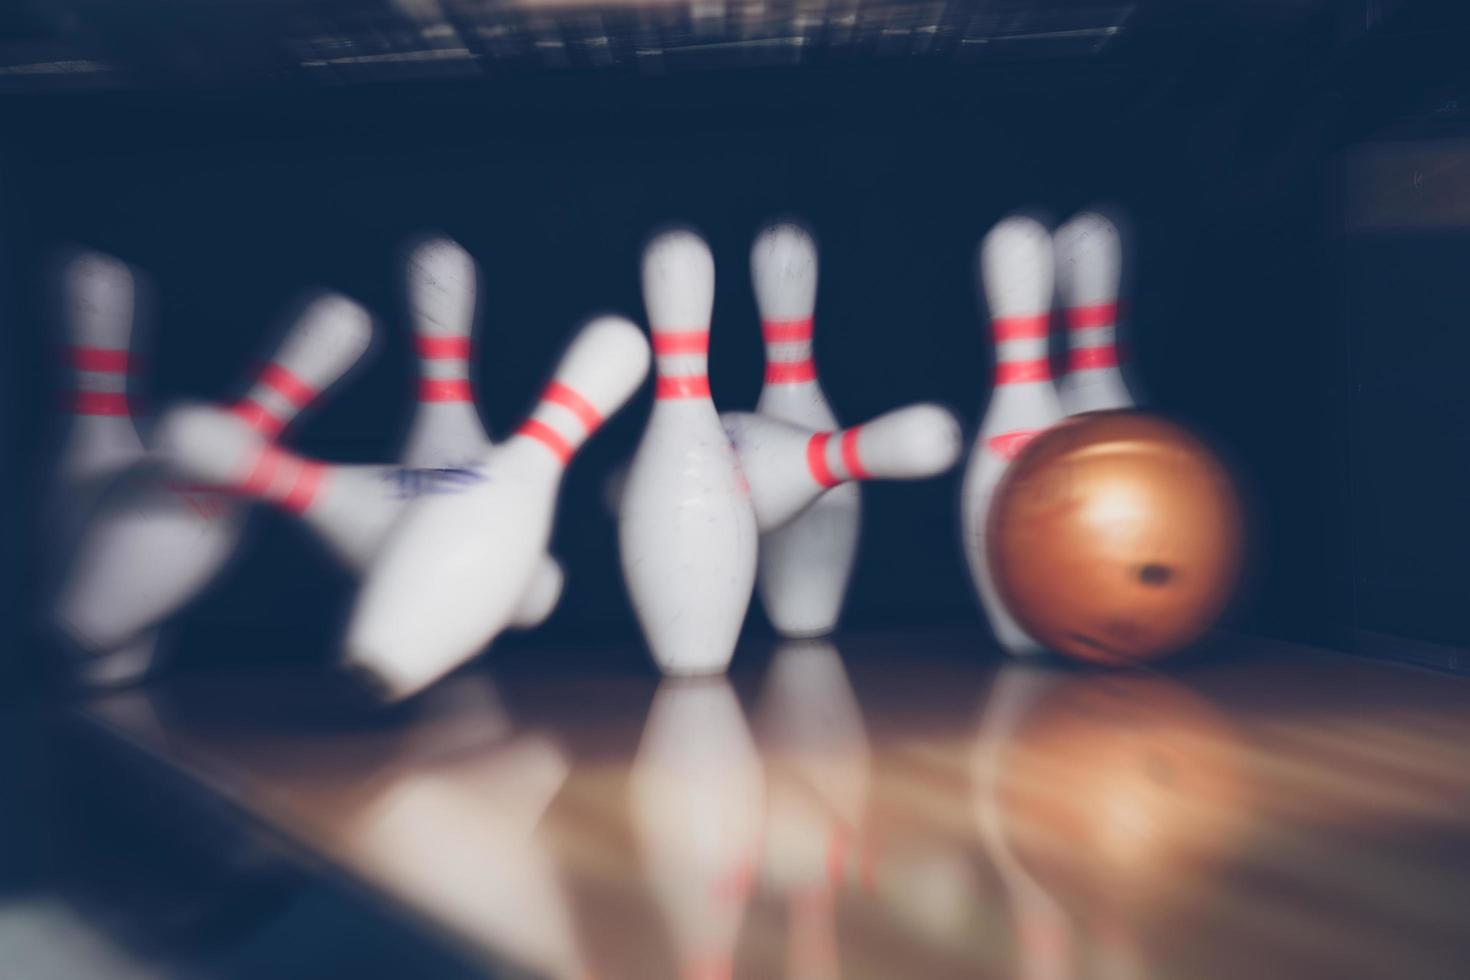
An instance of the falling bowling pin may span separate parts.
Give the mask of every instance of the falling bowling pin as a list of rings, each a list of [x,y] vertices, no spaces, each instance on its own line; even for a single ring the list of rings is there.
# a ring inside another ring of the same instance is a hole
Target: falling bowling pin
[[[817,379],[813,357],[813,329],[818,267],[817,249],[811,235],[797,224],[777,223],[763,230],[754,241],[751,257],[752,276],[766,353],[765,380],[755,409],[758,413],[815,431],[830,432],[839,426]],[[860,491],[855,484],[844,484],[821,496],[817,503],[786,526],[761,534],[756,588],[768,617],[779,633],[792,638],[829,634],[836,626],[854,567],[861,523]]]
[[[961,496],[963,545],[969,570],[993,633],[1003,648],[1017,655],[1041,652],[1041,646],[1020,627],[1001,602],[990,570],[986,547],[986,522],[993,492],[1010,464],[1029,441],[1064,416],[1052,383],[1048,357],[1049,314],[1053,289],[1053,258],[1050,234],[1039,221],[1024,215],[1011,215],[1000,222],[984,237],[979,254],[980,275],[989,310],[996,360],[995,387],[967,467]]]
[[[213,406],[193,404],[174,407],[159,420],[155,440],[160,459],[199,485],[272,504],[306,523],[345,568],[360,575],[367,569],[410,502],[420,496],[454,492],[481,479],[475,469],[466,467],[416,470],[394,465],[330,464],[299,456],[270,443],[236,414]],[[560,593],[563,573],[553,560],[543,557],[536,584],[513,623],[520,628],[537,625],[548,616]]]
[[[94,657],[138,640],[140,634],[174,613],[207,586],[233,553],[241,531],[243,510],[225,495],[190,485],[152,460],[131,469],[91,516],[58,597],[54,619],[73,647]],[[264,437],[279,432],[327,386],[339,379],[365,351],[371,338],[371,321],[363,308],[339,295],[325,294],[310,302],[272,360],[232,411]]]
[[[952,414],[938,405],[920,404],[889,412],[862,425],[838,432],[817,432],[754,413],[730,412],[720,416],[750,486],[750,494],[763,549],[771,533],[801,519],[834,489],[854,481],[875,479],[910,480],[935,476],[953,466],[962,449],[959,424]]]
[[[1068,343],[1067,372],[1058,385],[1058,395],[1068,416],[1090,411],[1131,408],[1135,403],[1121,374],[1117,340],[1122,254],[1120,232],[1114,223],[1101,211],[1085,211],[1068,220],[1053,236],[1056,266],[1057,292],[1064,310]]]
[[[694,232],[680,229],[663,233],[651,241],[643,255],[642,282],[656,360],[655,403],[631,465],[621,499],[619,534],[623,576],[654,662],[667,674],[700,674],[724,671],[733,654],[750,599],[755,577],[757,530],[744,476],[711,400],[707,372],[709,329],[714,293],[714,264],[706,243]]]
[[[368,572],[347,626],[344,663],[368,688],[387,701],[410,696],[469,659],[511,624],[538,576],[549,541],[562,474],[579,447],[628,398],[648,373],[649,349],[641,331],[624,318],[607,316],[593,320],[575,336],[530,418],[505,442],[489,451],[483,462],[469,468],[478,479],[455,492],[421,497],[409,505]]]

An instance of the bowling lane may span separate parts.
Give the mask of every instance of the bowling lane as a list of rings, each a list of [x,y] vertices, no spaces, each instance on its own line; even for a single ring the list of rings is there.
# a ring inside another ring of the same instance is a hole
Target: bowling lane
[[[510,963],[540,976],[664,977],[789,976],[1243,977],[1462,976],[1470,945],[1462,914],[1470,892],[1470,681],[1255,639],[1220,638],[1210,654],[1142,673],[999,662],[972,629],[938,629],[742,647],[729,678],[659,682],[574,651],[544,651],[452,677],[412,706],[371,722],[340,715],[319,676],[266,674],[185,677],[151,691],[107,694],[77,708],[74,721],[133,765],[170,779],[205,819],[242,836],[268,831],[307,875],[348,882],[387,911],[493,971]]]

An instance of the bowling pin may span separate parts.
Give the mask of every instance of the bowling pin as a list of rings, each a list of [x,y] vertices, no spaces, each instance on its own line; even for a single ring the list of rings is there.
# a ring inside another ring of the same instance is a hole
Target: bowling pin
[[[837,432],[818,432],[753,413],[729,412],[720,416],[747,479],[763,549],[770,532],[802,518],[809,508],[816,506],[831,489],[862,479],[920,479],[940,474],[953,466],[962,449],[959,424],[952,414],[940,406],[924,404],[895,410],[860,426]]]
[[[51,575],[62,575],[73,556],[85,521],[109,485],[146,455],[131,411],[132,337],[137,306],[134,272],[122,261],[95,251],[79,250],[68,256],[61,266],[61,313],[66,361],[72,373],[72,390],[66,407],[68,419],[59,454],[53,491],[46,503]],[[150,631],[139,635],[123,649],[110,651],[105,658],[90,659],[79,666],[84,681],[99,685],[121,683],[142,674],[153,660],[157,636]]]
[[[996,370],[994,390],[968,464],[962,489],[962,526],[964,551],[972,579],[993,632],[1000,645],[1014,655],[1037,653],[1043,648],[1010,616],[1000,599],[990,570],[986,547],[986,522],[993,492],[1010,464],[1029,441],[1064,416],[1051,380],[1048,356],[1049,315],[1053,288],[1053,259],[1050,235],[1041,223],[1024,215],[1011,215],[1000,222],[984,237],[979,254],[980,276],[987,301],[995,347]]]
[[[270,503],[306,523],[345,569],[361,575],[369,566],[410,501],[425,494],[448,493],[482,479],[476,469],[465,467],[416,470],[394,465],[328,464],[291,453],[268,442],[238,415],[212,406],[193,404],[174,407],[159,421],[155,441],[160,459],[201,486]],[[544,556],[537,576],[547,576],[527,595],[527,604],[514,618],[520,628],[537,625],[547,617],[560,594],[562,572],[555,562]]]
[[[1130,408],[1135,404],[1120,370],[1117,339],[1122,252],[1119,230],[1106,215],[1097,211],[1082,211],[1054,233],[1057,291],[1065,313],[1068,343],[1067,372],[1058,385],[1059,398],[1068,416],[1090,411]]]
[[[244,514],[227,496],[190,486],[150,459],[132,468],[92,515],[61,589],[54,617],[63,634],[79,652],[94,656],[135,641],[139,634],[176,612],[211,582],[236,548]],[[363,308],[339,295],[325,294],[308,305],[274,357],[231,411],[246,424],[265,436],[278,433],[325,388],[342,376],[367,348],[371,335],[371,321]]]
[[[417,407],[401,456],[404,465],[416,469],[464,466],[479,460],[491,444],[476,410],[469,373],[472,330],[475,310],[477,273],[473,259],[457,243],[443,236],[420,239],[409,251],[406,261],[406,296],[420,372],[417,393]]]
[[[135,315],[135,284],[132,270],[122,261],[93,251],[77,251],[62,266],[62,320],[67,344],[65,354],[73,375],[68,422],[59,457],[57,507],[71,511],[74,519],[101,484],[141,459],[145,453],[132,417],[129,388],[133,361],[130,347]]]
[[[647,879],[665,921],[677,956],[677,975],[688,980],[731,977],[739,936],[754,883],[764,812],[764,784],[759,755],[737,698],[727,679],[713,678],[664,680],[655,696],[630,773],[629,784],[631,818]]]
[[[532,415],[509,440],[489,451],[483,462],[469,468],[477,478],[454,492],[420,497],[407,507],[366,576],[346,630],[345,663],[366,685],[386,700],[406,698],[469,659],[508,625],[533,585],[550,537],[560,483],[565,468],[584,441],[627,400],[646,375],[649,361],[648,343],[631,321],[609,316],[592,320],[572,341]]]
[[[656,359],[655,402],[622,493],[619,527],[622,573],[653,660],[668,674],[700,674],[723,671],[733,655],[754,585],[757,537],[755,520],[743,474],[711,400],[707,372],[709,328],[714,292],[714,264],[706,243],[690,230],[673,230],[657,236],[643,252],[642,282]]]
[[[751,267],[766,353],[765,380],[756,407],[756,412],[815,431],[830,432],[839,426],[817,379],[811,351],[819,258],[812,237],[797,224],[774,224],[759,234],[752,248]],[[844,484],[821,496],[814,506],[788,525],[761,535],[756,589],[769,619],[779,632],[791,638],[829,634],[837,623],[855,563],[861,520],[860,492],[856,484]]]
[[[406,481],[422,491],[464,478],[468,466],[483,459],[492,444],[475,406],[469,368],[478,274],[474,260],[459,244],[445,236],[424,236],[411,247],[406,258],[406,293],[420,370],[416,410],[400,460],[413,470],[442,470],[438,473],[398,474],[397,480]],[[511,626],[525,630],[541,624],[557,606],[564,583],[564,571],[550,555],[543,556],[533,586]]]

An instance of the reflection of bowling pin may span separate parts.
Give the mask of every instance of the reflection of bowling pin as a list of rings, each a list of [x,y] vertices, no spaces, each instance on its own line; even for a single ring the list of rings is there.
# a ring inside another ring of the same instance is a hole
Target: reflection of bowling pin
[[[1057,291],[1065,311],[1068,343],[1067,373],[1058,385],[1058,395],[1068,415],[1089,411],[1128,408],[1135,405],[1119,369],[1117,330],[1122,255],[1119,231],[1105,215],[1094,210],[1077,214],[1054,234]]]
[[[628,474],[621,501],[619,532],[622,569],[629,594],[652,656],[667,674],[691,674],[723,671],[734,651],[754,584],[757,536],[749,495],[737,459],[711,402],[707,371],[709,325],[714,293],[714,265],[706,243],[691,231],[679,230],[658,235],[645,249],[641,276],[657,362],[654,406]]]
[[[545,736],[527,733],[501,744],[445,758],[383,768],[391,778],[361,804],[333,809],[331,823],[321,825],[329,848],[411,906],[430,910],[449,927],[476,945],[490,945],[533,975],[578,980],[590,976],[576,943],[570,910],[539,824],[571,770],[562,748]]]
[[[171,468],[199,484],[270,503],[295,516],[312,529],[346,568],[361,574],[376,557],[389,532],[411,500],[426,494],[452,492],[481,478],[477,471],[468,467],[415,470],[391,465],[333,465],[302,457],[271,444],[234,414],[206,405],[186,405],[172,409],[158,422],[155,451]],[[538,625],[550,612],[561,590],[561,570],[550,558],[543,558],[538,583],[515,618],[516,626]]]
[[[467,468],[475,478],[447,493],[422,496],[409,505],[368,572],[347,628],[346,662],[385,699],[406,698],[471,657],[511,623],[529,591],[535,587],[551,533],[561,476],[578,448],[629,397],[647,373],[649,353],[643,334],[629,321],[610,316],[591,321],[572,341],[532,415],[509,440],[489,451],[483,462]]]
[[[817,380],[812,353],[813,319],[817,286],[818,256],[813,238],[797,224],[775,224],[762,231],[753,244],[751,262],[755,294],[760,314],[767,361],[764,385],[757,403],[756,412],[811,430],[829,432],[839,425]],[[854,565],[861,521],[860,493],[856,484],[836,487],[788,525],[761,535],[758,564],[758,592],[768,617],[779,632],[788,636],[818,636],[834,630]]]
[[[1018,976],[1024,980],[1061,980],[1071,975],[1075,929],[1064,909],[1024,867],[1012,849],[999,797],[1001,759],[1016,729],[1029,710],[1059,682],[1059,674],[1027,664],[1006,664],[997,673],[982,713],[980,735],[973,760],[976,815],[982,843],[1004,886],[1014,915],[1019,963]]]
[[[133,362],[131,343],[137,304],[133,271],[124,263],[101,253],[79,250],[65,260],[61,269],[61,318],[66,341],[65,357],[72,372],[72,391],[66,408],[69,416],[59,455],[54,493],[48,501],[47,533],[52,545],[49,550],[57,572],[61,572],[73,557],[78,536],[90,512],[111,482],[145,455],[132,418],[130,384]],[[81,667],[85,679],[98,684],[121,682],[141,674],[152,661],[157,637],[151,630],[139,635],[123,649],[113,651],[103,660],[90,660]]]
[[[767,767],[768,816],[761,867],[763,880],[789,900],[788,976],[815,978],[839,976],[835,913],[837,894],[843,883],[843,868],[859,862],[857,857],[860,823],[868,798],[870,753],[858,705],[837,649],[828,642],[818,640],[780,644],[768,670],[756,715],[757,730]]]
[[[403,465],[418,469],[462,466],[479,461],[490,444],[475,407],[469,369],[477,274],[474,261],[459,245],[446,237],[427,237],[414,244],[406,259],[406,292],[420,369],[416,411],[402,454]]]
[[[760,760],[735,693],[724,678],[665,680],[653,701],[630,775],[631,816],[649,883],[666,920],[677,955],[679,976],[689,980],[731,978],[741,926],[753,885],[756,852],[761,834],[763,790]]]
[[[816,506],[828,490],[852,481],[874,479],[918,479],[933,476],[952,467],[961,450],[960,426],[951,413],[937,405],[915,405],[885,414],[865,424],[838,432],[818,432],[753,413],[726,412],[720,416],[748,482],[763,549],[770,537],[765,532],[804,519],[807,509]]]
[[[150,460],[132,470],[92,515],[57,602],[56,621],[75,648],[94,656],[136,641],[141,633],[178,610],[208,584],[232,554],[239,537],[243,512],[226,497],[178,482],[167,469]],[[260,373],[244,399],[234,406],[235,415],[264,434],[278,432],[325,387],[338,379],[365,352],[372,330],[366,311],[343,297],[326,293],[307,306],[272,361]]]
[[[993,491],[1014,458],[1030,440],[1063,416],[1052,382],[1048,359],[1049,312],[1053,286],[1053,261],[1050,237],[1045,227],[1033,218],[1015,214],[1002,220],[985,237],[980,250],[980,273],[988,305],[996,353],[995,387],[966,470],[961,500],[963,544],[968,566],[991,627],[999,643],[1012,654],[1037,653],[1042,648],[1015,622],[1000,600],[990,571],[986,547],[986,524]]]

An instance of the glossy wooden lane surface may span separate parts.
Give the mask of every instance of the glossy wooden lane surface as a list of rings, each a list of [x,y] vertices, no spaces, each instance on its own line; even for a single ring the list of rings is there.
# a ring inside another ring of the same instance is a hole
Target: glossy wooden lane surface
[[[663,682],[622,671],[565,668],[551,655],[538,670],[462,673],[410,709],[371,724],[334,715],[318,682],[290,675],[195,678],[158,691],[110,695],[83,708],[87,718],[291,839],[318,864],[349,877],[493,963],[514,962],[540,975],[607,978],[832,977],[1466,977],[1470,945],[1470,681],[1258,641],[1223,640],[1216,655],[1143,674],[996,662],[972,631],[936,631],[787,644],[744,652],[729,680]]]

